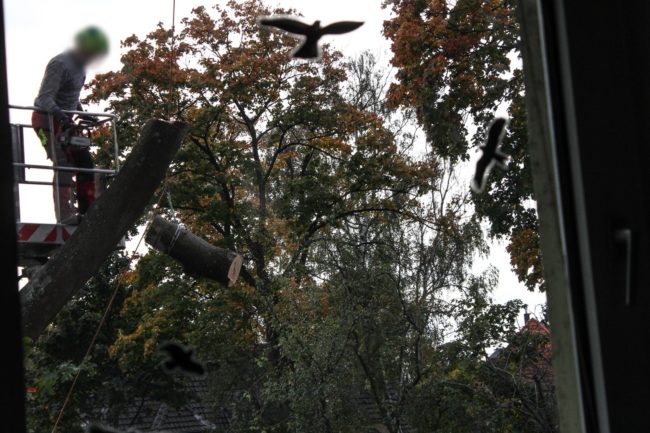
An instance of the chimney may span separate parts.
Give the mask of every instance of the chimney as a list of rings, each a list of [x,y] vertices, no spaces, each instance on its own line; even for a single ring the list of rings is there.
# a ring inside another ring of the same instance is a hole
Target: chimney
[[[528,305],[526,304],[523,305],[524,311],[524,325],[527,325],[530,319],[530,315],[528,311]]]

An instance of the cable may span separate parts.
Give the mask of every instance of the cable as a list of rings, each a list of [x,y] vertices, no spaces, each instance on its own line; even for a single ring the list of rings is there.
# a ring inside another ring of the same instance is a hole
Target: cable
[[[106,307],[92,339],[79,365],[79,368],[69,388],[61,408],[56,419],[51,433],[55,433],[58,427],[60,421],[69,403],[71,397],[82,371],[82,367],[89,355],[105,322],[112,305],[121,286],[121,285],[118,281]],[[143,240],[146,236],[148,232],[155,213],[154,212],[146,225],[142,235],[139,240],[129,259],[129,263],[132,262]],[[167,186],[165,182],[159,196],[156,206],[160,205],[167,190]]]

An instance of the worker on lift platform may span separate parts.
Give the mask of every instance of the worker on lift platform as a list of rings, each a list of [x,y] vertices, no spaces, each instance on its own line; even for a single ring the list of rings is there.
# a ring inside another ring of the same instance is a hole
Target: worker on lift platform
[[[33,104],[41,111],[35,111],[32,116],[32,125],[45,149],[49,158],[59,167],[94,168],[94,164],[88,147],[71,146],[64,140],[60,140],[61,136],[76,126],[72,116],[63,111],[83,111],[80,101],[80,93],[84,85],[86,76],[85,70],[88,65],[107,54],[109,45],[107,36],[100,30],[95,27],[89,27],[76,35],[74,48],[64,52],[51,59],[47,66],[38,96]],[[84,214],[95,199],[95,179],[93,173],[65,171],[58,171],[58,183],[55,176],[54,188],[59,190],[53,194],[56,202],[58,196],[57,216],[57,221],[66,224],[77,224],[80,220],[80,215]],[[75,207],[75,200],[73,190],[75,183],[72,178],[76,175],[76,199],[79,208]],[[50,114],[53,118],[53,130],[51,132],[49,118]],[[51,141],[53,131],[55,143],[53,147]]]

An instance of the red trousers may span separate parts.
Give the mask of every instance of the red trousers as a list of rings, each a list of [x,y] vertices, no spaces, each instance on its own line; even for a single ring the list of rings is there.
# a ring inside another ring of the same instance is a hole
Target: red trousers
[[[32,120],[32,125],[47,153],[48,158],[53,161],[55,167],[95,168],[89,149],[70,146],[62,147],[58,139],[61,133],[61,127],[58,121],[53,121],[54,144],[51,142],[52,136],[50,132],[49,115],[33,111]],[[54,177],[59,195],[59,207],[60,211],[57,217],[59,221],[75,214],[74,198],[72,194],[73,187],[76,187],[76,200],[78,204],[78,213],[84,214],[95,200],[96,196],[95,178],[93,173],[66,171],[58,171],[58,178]]]

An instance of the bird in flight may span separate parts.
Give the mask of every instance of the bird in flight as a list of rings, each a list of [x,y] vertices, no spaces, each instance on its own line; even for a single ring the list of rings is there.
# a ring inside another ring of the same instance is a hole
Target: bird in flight
[[[291,55],[293,58],[310,59],[320,59],[321,55],[321,49],[319,43],[320,38],[326,35],[333,35],[344,34],[353,31],[362,26],[365,22],[344,21],[333,23],[321,28],[321,21],[316,21],[310,25],[303,22],[292,17],[283,16],[258,17],[259,24],[265,27],[273,27],[285,31],[302,39],[302,43],[295,48]]]
[[[161,346],[160,350],[166,352],[169,358],[164,364],[165,369],[169,371],[173,370],[177,368],[187,373],[195,375],[203,375],[205,372],[203,365],[195,361],[192,356],[193,354],[193,349],[185,347],[179,343],[169,342]]]
[[[508,122],[506,118],[495,118],[490,125],[486,142],[480,147],[482,151],[482,155],[477,162],[476,166],[476,170],[471,183],[471,189],[477,193],[482,192],[485,187],[487,178],[491,169],[496,164],[504,170],[509,156],[502,153],[499,148],[504,136]]]

